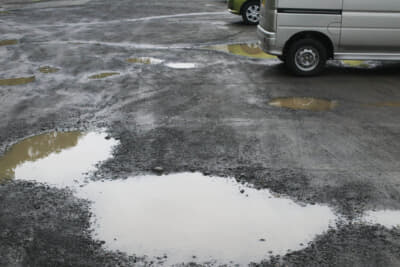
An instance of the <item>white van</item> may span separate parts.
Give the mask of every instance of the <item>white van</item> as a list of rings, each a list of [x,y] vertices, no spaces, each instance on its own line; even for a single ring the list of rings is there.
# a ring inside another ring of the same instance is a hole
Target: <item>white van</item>
[[[257,30],[263,51],[278,56],[294,74],[305,76],[315,75],[321,72],[325,66],[326,60],[333,59],[378,60],[400,60],[400,0],[262,0],[260,23]]]

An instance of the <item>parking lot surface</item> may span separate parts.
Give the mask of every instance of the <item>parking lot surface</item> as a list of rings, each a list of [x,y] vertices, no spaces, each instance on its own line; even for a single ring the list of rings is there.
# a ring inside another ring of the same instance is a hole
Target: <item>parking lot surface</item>
[[[92,234],[93,211],[90,202],[69,187],[52,186],[29,172],[19,180],[14,170],[21,162],[33,161],[76,145],[82,133],[103,132],[103,140],[111,140],[114,146],[110,156],[105,157],[85,176],[85,184],[101,181],[107,182],[140,176],[192,172],[221,179],[231,178],[255,190],[267,190],[277,197],[288,199],[304,206],[329,207],[337,218],[334,224],[298,248],[277,254],[265,252],[266,257],[251,264],[255,266],[400,266],[400,194],[400,78],[400,62],[382,62],[334,61],[329,63],[324,73],[318,77],[302,78],[291,76],[277,58],[261,53],[257,46],[256,27],[242,24],[240,17],[227,13],[225,0],[170,0],[156,1],[100,0],[0,1],[0,176],[0,266],[145,266],[162,264],[162,260],[128,251],[111,249],[104,240]],[[367,223],[363,218],[371,212],[391,213],[392,223]],[[179,265],[234,265],[235,262],[204,262],[192,258],[193,263],[174,262]],[[60,174],[73,169],[80,163],[65,160]],[[25,145],[13,146],[30,137],[38,138]],[[252,223],[246,223],[241,231],[251,231]],[[76,157],[87,158],[83,149]],[[53,136],[53,132],[74,134]],[[155,216],[156,223],[162,223],[160,216]],[[262,211],[262,205],[256,205],[255,209]],[[34,153],[35,143],[39,152]]]

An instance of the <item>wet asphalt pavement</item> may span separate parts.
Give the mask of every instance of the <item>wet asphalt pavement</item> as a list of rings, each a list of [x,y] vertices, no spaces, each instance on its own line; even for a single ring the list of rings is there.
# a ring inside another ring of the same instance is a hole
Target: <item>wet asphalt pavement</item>
[[[100,165],[90,180],[117,179],[152,173],[156,167],[164,173],[201,172],[207,175],[230,177],[307,204],[328,204],[342,218],[335,227],[319,235],[301,250],[267,258],[253,266],[400,266],[400,229],[360,223],[357,219],[367,210],[400,210],[400,89],[400,63],[375,63],[367,66],[332,62],[322,76],[307,79],[290,76],[277,59],[258,59],[207,49],[214,45],[257,41],[254,26],[242,25],[240,17],[227,13],[224,0],[168,0],[158,1],[112,0],[29,2],[0,0],[0,156],[12,145],[27,137],[53,131],[83,131],[105,129],[109,136],[119,141],[110,159]],[[14,180],[0,184],[0,266],[145,266],[157,263],[137,255],[111,251],[90,234],[91,211],[87,200],[77,198],[72,191],[33,182]],[[320,110],[296,109],[296,102],[286,100],[292,98],[317,98],[330,107]]]

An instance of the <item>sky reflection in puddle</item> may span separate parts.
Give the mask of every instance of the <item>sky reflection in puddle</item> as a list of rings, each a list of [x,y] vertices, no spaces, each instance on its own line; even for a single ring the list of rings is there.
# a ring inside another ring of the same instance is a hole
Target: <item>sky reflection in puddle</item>
[[[242,186],[232,179],[204,176],[198,173],[183,173],[164,176],[151,176],[133,177],[126,180],[95,182],[88,184],[78,192],[79,196],[93,201],[92,209],[96,219],[94,230],[98,238],[105,241],[109,248],[140,255],[157,256],[168,255],[167,265],[175,263],[186,262],[193,260],[192,256],[196,256],[196,262],[215,261],[223,263],[233,262],[243,264],[267,258],[269,250],[276,254],[285,254],[288,249],[294,250],[301,249],[300,242],[305,244],[313,239],[315,235],[323,233],[336,218],[331,209],[326,206],[312,205],[302,206],[289,199],[275,197],[266,190],[259,190]],[[240,193],[241,188],[245,189],[244,194]]]
[[[162,259],[162,264],[166,266],[177,263],[194,261],[198,263],[213,262],[224,264],[236,263],[243,265],[253,262],[258,262],[272,255],[285,255],[289,249],[293,251],[302,249],[319,234],[323,234],[330,226],[334,227],[338,216],[326,205],[301,205],[289,199],[275,196],[267,190],[258,190],[238,183],[232,178],[211,177],[198,173],[183,173],[160,176],[152,175],[133,177],[123,180],[90,181],[83,184],[86,173],[96,170],[96,164],[110,157],[113,147],[119,143],[103,133],[61,132],[53,132],[28,138],[13,146],[0,159],[0,179],[14,179],[33,180],[61,188],[69,186],[74,189],[76,196],[90,200],[92,204],[92,227],[96,239],[104,240],[107,248],[141,256],[146,254],[149,259],[158,262],[158,257]],[[381,224],[389,228],[399,226],[400,222],[400,211],[369,211],[360,221],[369,224]]]
[[[83,133],[77,132],[52,132],[28,138],[13,146],[0,159],[0,180],[11,179],[33,180],[59,187],[74,186],[74,180],[82,180],[84,173],[90,172],[96,169],[95,164],[105,160],[111,156],[112,148],[118,143],[113,139],[105,140],[106,134],[93,132]]]
[[[189,69],[196,68],[196,63],[185,63],[173,62],[169,62],[171,63],[167,63],[164,65],[170,68],[177,69]]]
[[[400,228],[400,211],[398,210],[380,210],[378,211],[368,211],[363,218],[362,221],[365,221],[369,223],[382,225],[388,228],[392,228],[395,227]]]
[[[163,60],[155,58],[149,57],[132,57],[134,58],[129,58],[126,60],[128,63],[143,64],[160,64],[164,61]]]

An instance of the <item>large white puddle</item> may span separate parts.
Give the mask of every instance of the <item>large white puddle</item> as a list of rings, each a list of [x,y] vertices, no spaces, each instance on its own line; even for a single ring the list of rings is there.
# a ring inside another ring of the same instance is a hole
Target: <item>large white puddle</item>
[[[369,223],[382,225],[388,228],[392,228],[395,227],[400,228],[400,211],[398,210],[381,210],[377,211],[368,211],[363,218],[362,221]]]
[[[245,265],[251,262],[258,262],[272,255],[284,255],[289,250],[299,250],[303,248],[319,234],[323,234],[330,226],[335,227],[336,216],[328,206],[318,205],[301,205],[287,198],[275,196],[267,190],[258,190],[238,183],[232,178],[211,177],[196,173],[182,173],[159,176],[153,175],[133,177],[123,180],[90,181],[84,183],[87,173],[96,170],[96,164],[111,157],[113,147],[119,143],[102,133],[67,132],[63,133],[54,132],[28,138],[13,146],[0,159],[0,182],[10,179],[34,180],[61,188],[69,186],[74,189],[76,196],[90,200],[92,204],[93,217],[92,226],[95,238],[104,240],[107,248],[141,256],[146,255],[148,259],[165,266],[187,262],[227,264],[235,264]],[[378,223],[390,228],[400,226],[400,211],[370,211],[359,221],[366,223]]]
[[[149,176],[133,177],[126,180],[122,180],[90,183],[79,191],[78,196],[95,201],[92,206],[96,219],[95,232],[98,238],[105,241],[109,248],[140,255],[157,256],[168,255],[167,264],[193,261],[195,256],[196,262],[215,261],[222,263],[232,262],[243,264],[268,258],[270,251],[274,254],[285,254],[288,249],[295,250],[299,249],[317,235],[323,233],[336,218],[331,209],[326,206],[311,205],[301,206],[289,199],[273,197],[267,190],[258,190],[251,188],[243,188],[233,179],[210,177],[197,173],[182,173],[165,176]],[[241,193],[242,188],[245,192]]]

